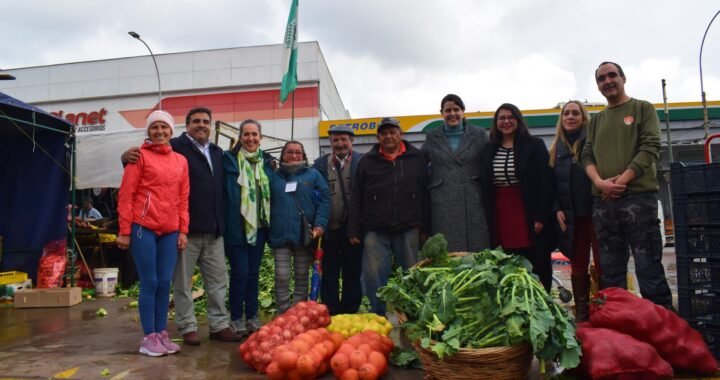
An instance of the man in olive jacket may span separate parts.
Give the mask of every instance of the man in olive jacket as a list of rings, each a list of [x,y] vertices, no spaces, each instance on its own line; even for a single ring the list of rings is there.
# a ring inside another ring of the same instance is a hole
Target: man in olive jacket
[[[658,216],[656,162],[659,157],[660,141],[659,119],[652,103],[628,97],[624,89],[626,78],[620,65],[610,62],[604,62],[596,69],[595,76],[599,90],[608,101],[608,107],[592,117],[582,157],[582,163],[593,185],[592,191],[594,198],[592,219],[600,246],[601,287],[627,287],[626,279],[629,243],[635,263],[635,269],[642,297],[662,306],[672,309],[672,298],[662,263],[662,245]]]
[[[392,268],[393,256],[398,265],[405,269],[415,265],[417,259],[421,230],[427,223],[426,189],[428,176],[425,156],[408,142],[402,139],[402,132],[398,120],[391,118],[383,118],[379,125],[377,135],[378,143],[362,157],[358,165],[356,180],[353,184],[348,232],[352,244],[360,244],[362,237],[364,244],[362,275],[365,293],[370,300],[372,312],[382,315],[386,313],[386,308],[376,295],[378,289],[386,284]]]

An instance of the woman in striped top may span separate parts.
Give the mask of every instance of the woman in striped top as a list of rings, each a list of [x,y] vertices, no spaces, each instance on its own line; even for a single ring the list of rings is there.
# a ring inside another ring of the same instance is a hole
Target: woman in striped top
[[[525,256],[533,264],[533,272],[539,276],[544,287],[549,290],[552,278],[551,253],[555,246],[555,239],[551,229],[553,218],[552,210],[554,187],[554,173],[548,165],[549,155],[543,140],[530,135],[527,125],[519,109],[514,105],[506,103],[500,106],[494,116],[493,124],[490,134],[491,145],[484,150],[482,161],[483,196],[487,221],[493,246],[501,246],[505,251]]]

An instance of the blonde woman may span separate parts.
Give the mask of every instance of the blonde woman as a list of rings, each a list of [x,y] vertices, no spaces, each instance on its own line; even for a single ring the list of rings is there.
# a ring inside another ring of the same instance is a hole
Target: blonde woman
[[[573,100],[563,105],[557,125],[555,137],[550,150],[550,166],[554,168],[556,184],[555,213],[561,234],[559,242],[559,250],[572,261],[571,280],[575,301],[576,321],[587,321],[589,317],[588,299],[590,278],[588,271],[591,245],[593,253],[593,260],[599,272],[599,257],[598,244],[592,223],[592,206],[591,183],[579,161],[585,141],[589,120],[588,112],[580,101]]]

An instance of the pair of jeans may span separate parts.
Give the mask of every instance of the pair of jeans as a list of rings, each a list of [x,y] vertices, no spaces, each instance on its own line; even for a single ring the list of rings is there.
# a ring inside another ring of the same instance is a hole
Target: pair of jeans
[[[210,332],[217,332],[229,327],[229,318],[225,304],[225,300],[228,283],[228,276],[222,236],[218,237],[214,234],[198,233],[188,235],[188,242],[186,250],[180,253],[178,259],[173,280],[173,286],[175,305],[175,323],[180,334],[197,331],[198,326],[194,311],[192,296],[192,278],[196,265],[199,266],[204,285],[205,294],[207,298],[207,316]]]
[[[398,266],[406,270],[417,263],[419,240],[419,227],[414,227],[409,229],[397,232],[370,231],[365,235],[364,244],[362,278],[365,294],[369,299],[371,306],[371,312],[384,316],[386,312],[386,305],[377,296],[377,290],[381,287],[386,285],[393,266],[393,257]]]
[[[258,298],[259,294],[259,273],[263,254],[268,234],[268,228],[262,228],[257,230],[257,237],[255,246],[249,244],[233,245],[226,245],[224,250],[230,265],[229,297],[231,320],[236,321],[244,317],[247,320],[257,317],[259,306]]]
[[[291,305],[291,300],[289,286],[290,276],[294,268],[294,288],[292,300],[292,305],[307,300],[309,291],[309,272],[313,259],[311,248],[302,246],[288,246],[274,249],[275,263],[275,291],[277,310],[280,315],[289,309]],[[291,258],[293,261],[291,265]]]
[[[629,258],[628,247],[632,253],[635,263],[635,270],[642,297],[667,308],[672,309],[672,296],[662,263],[662,244],[658,214],[658,203],[656,193],[633,193],[607,202],[599,198],[594,199],[592,220],[600,247],[601,288],[616,287],[627,288],[627,266]]]
[[[159,235],[152,231],[133,222],[130,237],[130,250],[136,265],[140,280],[140,289],[138,305],[142,328],[145,335],[166,330],[168,313],[170,285],[178,251],[177,246],[178,232]]]
[[[322,301],[328,308],[331,315],[342,314],[352,314],[357,313],[362,299],[361,275],[362,263],[362,245],[351,245],[345,229],[330,229],[323,237],[323,245],[324,255],[322,261],[322,272],[321,295]],[[340,293],[340,276],[342,276],[342,297]]]

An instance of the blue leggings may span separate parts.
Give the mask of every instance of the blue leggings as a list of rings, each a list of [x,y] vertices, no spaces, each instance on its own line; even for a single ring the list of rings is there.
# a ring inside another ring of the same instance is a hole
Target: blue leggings
[[[141,324],[145,335],[166,330],[169,301],[170,283],[173,275],[177,257],[177,246],[178,232],[169,233],[164,235],[158,235],[152,231],[133,222],[130,240],[130,250],[134,259],[140,280],[139,309]]]

